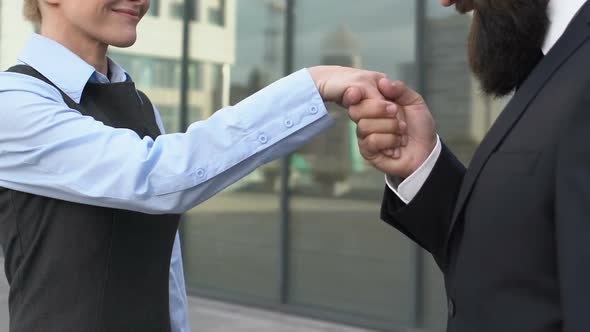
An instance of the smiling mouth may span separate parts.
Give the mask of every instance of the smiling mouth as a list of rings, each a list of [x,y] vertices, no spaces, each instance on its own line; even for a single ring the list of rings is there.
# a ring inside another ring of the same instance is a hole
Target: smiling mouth
[[[138,20],[140,17],[140,15],[138,10],[128,9],[112,9],[113,12],[124,15],[131,18]]]

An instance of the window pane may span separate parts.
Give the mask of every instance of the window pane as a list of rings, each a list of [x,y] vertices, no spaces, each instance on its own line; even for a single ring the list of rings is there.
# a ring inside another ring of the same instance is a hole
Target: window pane
[[[185,4],[185,0],[171,0],[170,3],[170,16],[178,19],[182,20],[185,10],[184,6]],[[191,12],[189,14],[189,19],[192,21],[197,21],[199,17],[199,11],[200,1],[196,0],[188,0],[189,4],[192,8]]]
[[[279,198],[275,183],[278,178],[278,163],[261,168],[213,198],[186,214],[184,226],[184,253],[187,282],[190,288],[201,293],[253,302],[273,303],[277,301],[278,279],[278,242]],[[264,47],[256,47],[264,44],[264,33],[269,24],[266,4],[257,0],[227,1],[225,12],[227,23],[221,30],[215,22],[210,22],[206,29],[195,28],[192,40],[203,40],[192,47],[191,52],[204,63],[194,70],[201,72],[203,77],[198,85],[202,88],[190,92],[203,104],[201,111],[204,119],[229,102],[236,103],[270,82],[265,78],[276,77],[281,73],[266,71],[267,67],[264,61]],[[282,24],[282,14],[278,13],[277,24]],[[251,79],[264,70],[259,79]],[[204,54],[202,59],[196,54]],[[274,67],[280,67],[280,63],[276,63]],[[206,2],[209,6],[215,2]],[[227,81],[231,75],[231,82]]]
[[[214,25],[225,26],[225,0],[208,0],[208,22]]]
[[[148,10],[147,15],[152,16],[159,16],[160,6],[160,0],[151,0],[149,11]]]
[[[349,119],[344,109],[331,104],[327,107],[336,119],[336,125],[293,156],[291,165],[293,200],[291,246],[291,273],[290,302],[297,305],[389,322],[389,326],[408,326],[412,318],[413,284],[412,256],[413,246],[404,236],[379,220],[380,201],[384,186],[384,175],[367,166],[358,152],[354,125]],[[366,7],[353,0],[299,0],[297,7],[296,61],[298,67],[326,64],[359,67],[385,72],[392,77],[414,82],[415,40],[414,25],[415,5],[408,1],[373,0]]]

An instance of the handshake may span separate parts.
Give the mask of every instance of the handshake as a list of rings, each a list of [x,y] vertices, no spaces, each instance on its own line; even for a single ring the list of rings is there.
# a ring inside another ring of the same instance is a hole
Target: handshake
[[[324,101],[337,103],[348,109],[348,115],[357,125],[356,133],[361,154],[371,165],[388,175],[401,178],[406,178],[418,169],[427,158],[435,147],[437,139],[434,120],[423,98],[416,92],[398,81],[391,81],[382,73],[344,67],[332,66],[319,66],[308,69]]]

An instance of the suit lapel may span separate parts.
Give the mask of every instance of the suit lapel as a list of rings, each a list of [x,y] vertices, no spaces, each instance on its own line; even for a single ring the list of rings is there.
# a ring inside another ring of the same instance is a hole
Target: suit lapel
[[[481,143],[473,158],[465,176],[459,193],[447,239],[448,241],[459,216],[463,210],[475,183],[483,167],[496,148],[516,123],[528,106],[552,75],[561,65],[566,60],[590,37],[590,2],[587,2],[574,19],[562,37],[532,72],[498,118]]]

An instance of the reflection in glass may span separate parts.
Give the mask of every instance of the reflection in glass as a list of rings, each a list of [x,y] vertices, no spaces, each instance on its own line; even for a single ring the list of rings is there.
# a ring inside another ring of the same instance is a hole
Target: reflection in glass
[[[354,126],[343,109],[334,105],[326,105],[336,121],[335,126],[293,156],[291,187],[293,193],[292,210],[290,273],[290,303],[300,306],[389,322],[389,326],[407,326],[411,325],[413,296],[412,244],[392,228],[379,221],[380,198],[384,187],[384,176],[366,166],[358,150]],[[360,6],[357,1],[330,0],[324,1],[301,0],[297,2],[297,16],[296,61],[299,67],[323,64],[359,67],[385,72],[391,77],[407,80],[413,80],[414,48],[414,5],[408,2],[394,1],[371,1],[369,6]],[[328,16],[314,13],[331,13]]]
[[[278,278],[278,204],[278,192],[265,190],[263,172],[258,170],[208,201],[185,214],[184,233],[184,254],[187,284],[194,291],[226,298],[239,299],[263,303],[273,303],[277,302]],[[207,61],[198,69],[202,72],[201,93],[195,95],[203,106],[201,112],[203,120],[228,103],[237,103],[269,83],[264,58],[264,48],[256,46],[265,38],[266,18],[266,6],[264,2],[253,0],[234,1],[204,1],[209,17],[206,21],[213,32],[223,28],[224,38],[212,39],[200,46],[215,57],[215,61]],[[198,37],[206,39],[207,34],[203,33]],[[199,53],[200,49],[194,48],[193,54]],[[223,59],[235,59],[235,63],[229,62]],[[228,101],[224,100],[228,88]]]
[[[178,19],[182,20],[185,10],[184,11],[185,1],[186,1],[192,9],[189,15],[189,20],[194,21],[198,21],[199,17],[199,8],[200,4],[199,0],[171,0],[169,6],[170,16]]]
[[[225,0],[208,0],[208,7],[207,11],[208,17],[208,22],[213,25],[224,26],[225,24],[225,15],[226,7]]]
[[[160,8],[160,0],[151,0],[150,7],[147,13],[145,13],[149,16],[159,16]]]

